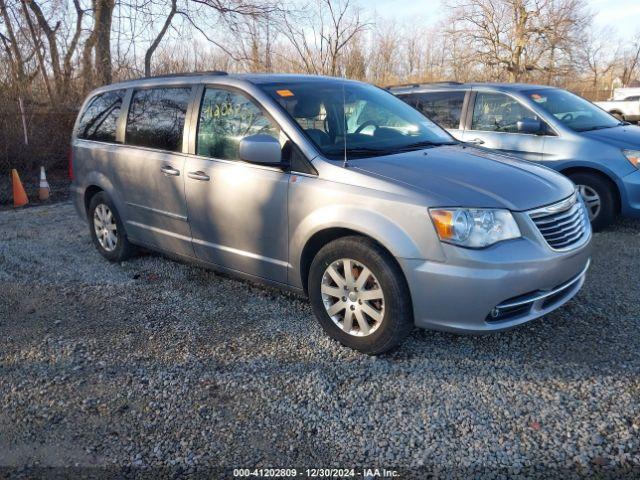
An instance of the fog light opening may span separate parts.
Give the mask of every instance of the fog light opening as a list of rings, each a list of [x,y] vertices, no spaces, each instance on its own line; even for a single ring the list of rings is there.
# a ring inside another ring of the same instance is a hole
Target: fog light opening
[[[491,310],[490,314],[493,319],[498,318],[500,315],[500,310],[496,307],[495,307]]]

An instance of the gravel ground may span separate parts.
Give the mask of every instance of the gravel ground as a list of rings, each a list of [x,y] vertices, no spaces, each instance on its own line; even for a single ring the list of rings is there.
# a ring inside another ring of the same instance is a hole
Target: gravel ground
[[[68,203],[0,213],[0,461],[4,474],[32,476],[41,467],[87,467],[95,475],[124,468],[128,475],[160,474],[230,476],[219,467],[383,467],[399,469],[400,478],[453,477],[547,477],[640,477],[640,298],[638,294],[640,221],[620,221],[610,231],[596,235],[594,261],[585,286],[575,300],[545,318],[509,332],[477,338],[417,330],[395,353],[373,359],[345,348],[325,337],[304,299],[229,278],[150,253],[123,264],[108,264],[93,248],[86,228]]]

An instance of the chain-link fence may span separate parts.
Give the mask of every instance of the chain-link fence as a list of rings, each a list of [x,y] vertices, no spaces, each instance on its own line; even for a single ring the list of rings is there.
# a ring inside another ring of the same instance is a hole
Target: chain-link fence
[[[53,199],[68,195],[68,155],[72,128],[77,112],[72,109],[54,109],[24,105],[24,113],[20,110],[18,102],[8,102],[0,106],[0,205],[12,203],[11,169],[16,168],[30,200],[36,199],[39,182],[39,171],[41,166],[45,167]]]

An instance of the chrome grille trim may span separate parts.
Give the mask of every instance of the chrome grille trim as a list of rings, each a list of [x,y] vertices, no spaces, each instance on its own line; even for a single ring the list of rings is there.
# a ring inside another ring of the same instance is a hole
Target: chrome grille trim
[[[576,248],[584,242],[588,236],[589,227],[588,223],[589,221],[584,208],[576,191],[570,197],[558,203],[537,209],[528,212],[529,216],[548,245],[552,250],[559,251],[564,251]]]

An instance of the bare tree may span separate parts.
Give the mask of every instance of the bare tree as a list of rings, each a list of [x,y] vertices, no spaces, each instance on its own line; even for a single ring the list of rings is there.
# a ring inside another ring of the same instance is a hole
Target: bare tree
[[[62,46],[60,44],[66,42],[66,36],[62,31],[62,22],[59,16],[57,18],[52,15],[48,18],[40,5],[34,0],[21,0],[22,12],[29,29],[36,53],[37,53],[44,82],[51,100],[55,102],[68,95],[71,87],[70,82],[72,75],[72,63],[82,31],[82,23],[84,11],[81,7],[79,0],[73,0],[75,19],[75,26],[71,33],[71,39],[69,43]],[[45,64],[48,53],[48,63],[51,67],[55,89],[49,85]],[[40,31],[44,34],[47,42],[46,47],[40,38]],[[32,21],[31,11],[35,17],[36,24]]]
[[[147,78],[151,75],[151,59],[154,53],[167,31],[173,20],[173,19],[177,12],[177,0],[171,0],[171,7],[162,27],[149,47],[145,53],[144,64],[144,73]]]
[[[82,57],[84,84],[84,90],[86,91],[92,88],[96,84],[104,84],[111,83],[112,75],[111,52],[111,28],[115,4],[115,0],[92,0],[92,6],[93,24],[89,35],[85,42]]]
[[[602,81],[603,77],[612,72],[616,65],[616,57],[618,57],[618,51],[612,51],[609,40],[613,35],[613,31],[609,29],[597,29],[589,28],[584,32],[584,36],[578,45],[578,52],[577,59],[589,72],[591,77],[588,84],[593,91],[595,91],[602,87]]]
[[[622,68],[621,77],[622,84],[625,86],[629,85],[636,75],[640,62],[640,34],[638,34],[635,39],[628,48],[625,49],[621,59]]]
[[[315,0],[306,6],[302,11],[294,13],[290,12],[282,17],[281,31],[295,52],[297,58],[292,60],[299,68],[308,73],[319,74],[340,75],[340,58],[348,44],[360,33],[367,29],[369,24],[361,19],[359,10],[348,0]]]
[[[451,0],[448,4],[453,10],[452,21],[460,26],[465,41],[475,49],[479,61],[507,72],[509,81],[517,81],[530,72],[541,71],[554,68],[555,54],[560,49],[567,50],[571,44],[565,40],[569,37],[568,32],[572,31],[584,21],[585,15],[582,5],[578,0]],[[546,57],[552,64],[543,65],[542,60]]]
[[[0,0],[0,11],[4,25],[5,34],[0,34],[0,40],[7,55],[16,84],[20,90],[24,90],[35,74],[28,75],[26,67],[29,57],[33,56],[36,52],[25,54],[20,44],[14,28],[11,16],[12,12],[7,4],[4,0]]]
[[[376,47],[372,51],[370,64],[375,65],[375,69],[371,72],[372,80],[379,84],[389,84],[397,81],[398,73],[400,64],[399,59],[403,54],[398,55],[401,44],[401,40],[398,35],[399,27],[395,22],[390,22],[385,25],[377,27],[373,35],[373,41]]]

